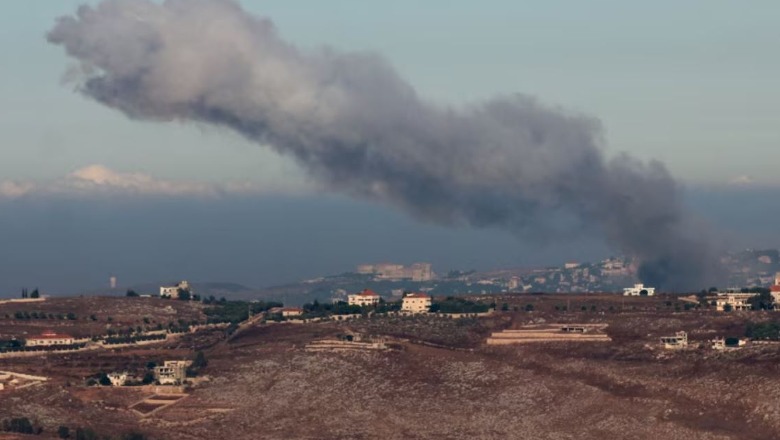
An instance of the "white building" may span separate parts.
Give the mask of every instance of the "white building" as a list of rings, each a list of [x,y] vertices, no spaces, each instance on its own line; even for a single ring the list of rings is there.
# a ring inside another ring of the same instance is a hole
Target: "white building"
[[[369,289],[364,289],[362,292],[348,295],[348,305],[368,306],[372,306],[379,303],[380,296],[371,290]]]
[[[687,347],[688,343],[687,333],[683,331],[675,333],[675,336],[660,337],[661,344],[667,349],[679,349]]]
[[[121,373],[111,373],[106,375],[110,381],[112,386],[123,386],[126,384],[128,377],[128,372],[123,372]]]
[[[717,337],[711,340],[711,348],[717,350],[736,349],[745,346],[747,341],[744,339],[737,339],[737,345],[727,346],[725,338],[721,337]]]
[[[281,313],[283,317],[290,317],[301,316],[303,313],[303,309],[299,308],[285,307],[287,308],[282,308]]]
[[[163,366],[156,366],[154,369],[154,378],[162,385],[180,385],[186,378],[186,370],[192,363],[192,361],[186,360],[176,360],[174,361],[164,361]]]
[[[428,313],[432,303],[431,298],[429,295],[422,293],[410,293],[403,298],[401,311],[405,312],[416,313]]]
[[[654,296],[655,291],[655,287],[647,287],[640,283],[641,284],[636,284],[632,287],[624,288],[624,296]]]
[[[180,290],[189,292],[191,295],[193,292],[187,280],[184,280],[174,286],[160,286],[160,297],[167,298],[178,299]]]
[[[716,300],[716,310],[721,311],[728,309],[735,311],[751,310],[752,306],[749,302],[749,300],[757,295],[754,293],[742,293],[728,292],[726,293],[718,293]]]
[[[40,335],[31,337],[26,340],[26,346],[44,346],[67,345],[74,344],[74,339],[72,336],[65,334],[59,334],[52,331],[46,331]]]

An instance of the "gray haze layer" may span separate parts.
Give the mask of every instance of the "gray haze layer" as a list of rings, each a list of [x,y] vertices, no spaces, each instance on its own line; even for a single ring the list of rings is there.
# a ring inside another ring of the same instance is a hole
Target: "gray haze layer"
[[[661,163],[643,163],[626,156],[605,159],[601,149],[601,130],[598,120],[542,105],[531,97],[518,95],[500,97],[462,108],[444,107],[421,99],[384,59],[373,53],[341,53],[329,48],[303,50],[279,38],[272,21],[247,14],[236,2],[225,0],[168,0],[160,4],[144,0],[107,0],[94,7],[82,6],[74,17],[62,17],[48,35],[49,42],[60,45],[80,64],[71,72],[83,93],[136,119],[160,121],[193,121],[229,128],[296,160],[318,181],[335,191],[394,205],[420,219],[446,225],[469,225],[503,229],[525,238],[544,240],[588,233],[602,234],[614,248],[638,258],[642,281],[670,289],[702,286],[715,265],[710,243],[681,206],[680,188]]]

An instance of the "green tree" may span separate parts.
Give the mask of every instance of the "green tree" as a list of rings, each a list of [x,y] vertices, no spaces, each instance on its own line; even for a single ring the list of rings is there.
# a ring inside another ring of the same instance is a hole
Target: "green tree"
[[[501,311],[509,311],[509,305],[507,303],[503,303],[501,307]]]
[[[126,293],[126,297],[138,297],[139,295],[138,293],[131,289],[128,289]]]
[[[62,439],[66,439],[70,438],[70,429],[66,426],[59,426],[57,433],[58,433],[58,437]]]
[[[735,347],[739,345],[739,338],[733,337],[726,337],[724,341],[725,345],[731,347]]]
[[[30,298],[40,298],[40,294],[38,288],[34,289],[32,293],[30,294]]]
[[[527,304],[525,307],[525,311],[527,312],[531,312],[535,309],[534,308],[533,304]]]
[[[202,351],[198,351],[191,365],[187,368],[186,373],[188,377],[194,377],[199,373],[202,368],[205,368],[208,363],[204,354]]]
[[[90,428],[84,428],[78,427],[80,428],[76,428],[75,435],[75,440],[98,440],[98,434]]]
[[[111,382],[107,374],[103,373],[101,373],[99,378],[98,383],[103,386],[110,386],[111,384]]]
[[[26,434],[32,434],[36,431],[33,426],[29,419],[25,417],[19,418],[13,418],[9,420],[3,420],[3,427],[4,431],[8,432],[12,432]]]
[[[748,303],[751,304],[751,310],[770,310],[774,309],[774,299],[771,294],[768,290],[761,290],[763,291],[758,291],[756,295],[748,299]]]

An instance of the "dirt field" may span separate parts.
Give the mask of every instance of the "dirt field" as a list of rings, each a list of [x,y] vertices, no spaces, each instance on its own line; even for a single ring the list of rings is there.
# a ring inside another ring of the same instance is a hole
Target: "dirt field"
[[[477,320],[456,320],[434,317],[389,318],[377,317],[347,323],[271,324],[253,326],[228,341],[218,333],[189,336],[173,346],[108,352],[97,355],[54,355],[44,359],[0,360],[0,369],[54,376],[52,383],[0,394],[0,413],[6,417],[29,416],[45,428],[43,436],[55,434],[57,425],[89,426],[101,433],[113,434],[136,429],[155,439],[210,439],[220,437],[242,439],[626,439],[780,439],[780,345],[752,345],[740,350],[720,352],[709,349],[707,341],[716,336],[741,336],[746,320],[780,319],[780,315],[763,312],[718,313],[707,309],[685,310],[674,297],[628,298],[600,295],[515,295],[493,299],[500,306],[507,301],[510,310]],[[127,408],[154,393],[144,394],[137,389],[85,388],[79,378],[90,371],[128,365],[141,369],[148,360],[190,356],[199,348],[207,354],[209,380],[189,390],[190,396],[143,418]],[[484,342],[489,332],[551,322],[604,323],[612,342],[560,342],[488,347]],[[378,352],[313,353],[303,350],[309,341],[353,332],[390,341],[396,349]],[[690,347],[680,351],[663,351],[657,338],[681,330],[689,332]],[[522,311],[529,302],[534,304],[534,312]]]
[[[122,329],[143,327],[152,329],[159,324],[165,326],[171,322],[176,323],[180,320],[191,321],[204,319],[201,303],[154,298],[96,297],[71,297],[67,298],[50,298],[43,302],[31,303],[0,303],[0,339],[5,339],[38,335],[47,330],[68,334],[75,337],[86,337],[105,334],[108,329]],[[16,313],[27,313],[26,317],[20,319]]]

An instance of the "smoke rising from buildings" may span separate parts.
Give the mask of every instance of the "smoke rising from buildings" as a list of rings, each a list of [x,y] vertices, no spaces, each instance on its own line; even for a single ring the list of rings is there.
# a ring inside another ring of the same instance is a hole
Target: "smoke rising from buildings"
[[[62,17],[48,35],[49,42],[62,46],[79,64],[67,73],[85,95],[141,121],[190,121],[228,128],[285,156],[293,157],[315,180],[334,191],[394,205],[416,217],[441,224],[501,228],[523,237],[552,237],[574,232],[602,234],[615,249],[633,256],[640,262],[640,276],[644,282],[667,288],[699,287],[714,265],[708,240],[681,205],[679,186],[660,162],[644,163],[623,155],[608,159],[601,150],[601,126],[596,119],[544,105],[528,95],[503,96],[462,107],[447,107],[424,100],[382,57],[371,53],[343,53],[329,48],[301,49],[281,39],[271,21],[248,14],[233,0],[166,0],[162,4],[144,0],[107,0],[93,7],[81,6],[74,17]],[[566,221],[549,221],[564,216]]]

